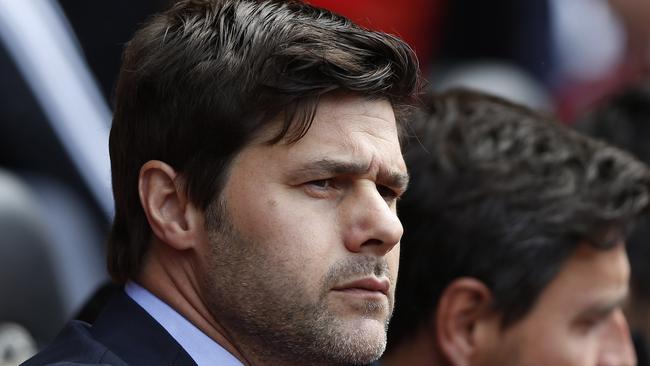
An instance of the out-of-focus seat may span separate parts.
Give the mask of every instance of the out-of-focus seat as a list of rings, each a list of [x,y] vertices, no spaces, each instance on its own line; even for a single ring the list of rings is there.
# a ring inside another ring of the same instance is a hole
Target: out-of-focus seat
[[[0,323],[16,323],[25,327],[36,340],[42,342],[50,340],[65,321],[64,301],[58,276],[55,271],[53,249],[48,240],[46,225],[42,219],[35,198],[27,187],[16,177],[5,171],[0,171],[0,300]]]
[[[73,317],[92,293],[106,280],[103,257],[96,242],[100,236],[94,229],[88,210],[74,192],[50,179],[27,175],[21,178],[0,168],[0,330],[4,329],[0,336],[0,359],[15,356],[17,351],[24,355],[31,345],[41,347],[53,338],[67,320]],[[8,331],[14,336],[6,336]]]

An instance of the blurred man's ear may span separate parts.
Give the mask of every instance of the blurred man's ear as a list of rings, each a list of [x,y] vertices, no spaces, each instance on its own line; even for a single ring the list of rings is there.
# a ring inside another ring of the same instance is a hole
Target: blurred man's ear
[[[188,200],[177,172],[170,166],[162,161],[152,160],[144,164],[140,169],[139,182],[139,189],[140,201],[154,236],[162,242],[177,250],[188,249],[195,244],[197,235],[196,230],[202,223],[202,215]]]
[[[437,340],[440,351],[449,364],[455,366],[468,366],[472,364],[471,360],[475,358],[476,351],[481,348],[481,327],[489,315],[492,298],[490,291],[485,284],[474,278],[464,277],[453,281],[444,291],[438,304],[435,322]]]

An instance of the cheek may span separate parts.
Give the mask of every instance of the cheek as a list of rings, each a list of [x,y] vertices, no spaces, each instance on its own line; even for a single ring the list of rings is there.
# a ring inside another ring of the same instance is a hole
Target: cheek
[[[268,184],[264,186],[252,187],[241,187],[232,197],[229,204],[237,225],[245,232],[256,236],[256,240],[275,240],[277,244],[284,246],[296,246],[307,247],[316,251],[326,248],[335,242],[340,231],[337,225],[337,213],[335,205],[324,201],[306,197],[306,195],[298,190],[278,184]]]
[[[264,251],[266,256],[272,257],[275,264],[293,272],[302,272],[301,277],[316,276],[320,273],[326,271],[329,263],[325,258],[335,259],[342,244],[336,224],[337,220],[335,210],[317,201],[304,199],[296,192],[287,190],[279,185],[251,186],[241,185],[229,193],[228,210],[234,225],[250,242],[254,242],[263,248],[253,248],[258,252]]]

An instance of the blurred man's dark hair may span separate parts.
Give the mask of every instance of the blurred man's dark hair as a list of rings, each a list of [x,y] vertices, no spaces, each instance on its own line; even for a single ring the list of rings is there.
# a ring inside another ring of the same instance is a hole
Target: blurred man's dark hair
[[[440,325],[434,325],[441,300],[453,282],[469,278],[485,287],[487,312],[498,315],[499,332],[506,332],[529,315],[545,290],[581,245],[605,252],[620,245],[634,220],[649,202],[650,176],[645,166],[624,152],[570,130],[548,117],[498,98],[466,90],[456,90],[427,98],[424,106],[413,119],[414,135],[407,148],[405,157],[412,177],[409,190],[400,203],[400,214],[405,230],[403,238],[395,313],[389,331],[389,356],[405,344],[413,343],[422,330],[434,327],[435,338],[440,336]],[[457,365],[448,355],[442,355],[440,363]],[[492,359],[488,364],[504,364]],[[429,347],[444,353],[438,346]]]

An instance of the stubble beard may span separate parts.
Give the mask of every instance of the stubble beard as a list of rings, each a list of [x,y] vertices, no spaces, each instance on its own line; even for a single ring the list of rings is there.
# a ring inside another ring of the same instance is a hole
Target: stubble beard
[[[336,265],[329,270],[316,301],[310,300],[303,283],[296,283],[299,277],[282,277],[283,272],[277,270],[283,264],[269,259],[268,252],[258,250],[265,245],[248,239],[232,224],[224,205],[220,205],[217,219],[214,214],[206,216],[206,222],[209,226],[211,251],[206,274],[202,279],[202,290],[209,309],[215,319],[230,332],[229,336],[251,362],[272,365],[349,365],[370,363],[379,358],[385,350],[388,321],[392,312],[392,295],[387,304],[367,301],[357,309],[360,317],[379,322],[380,314],[386,314],[380,331],[369,331],[356,325],[332,312],[328,305],[328,293],[334,283],[356,275],[388,275],[388,267],[385,261],[372,257],[360,257]]]

